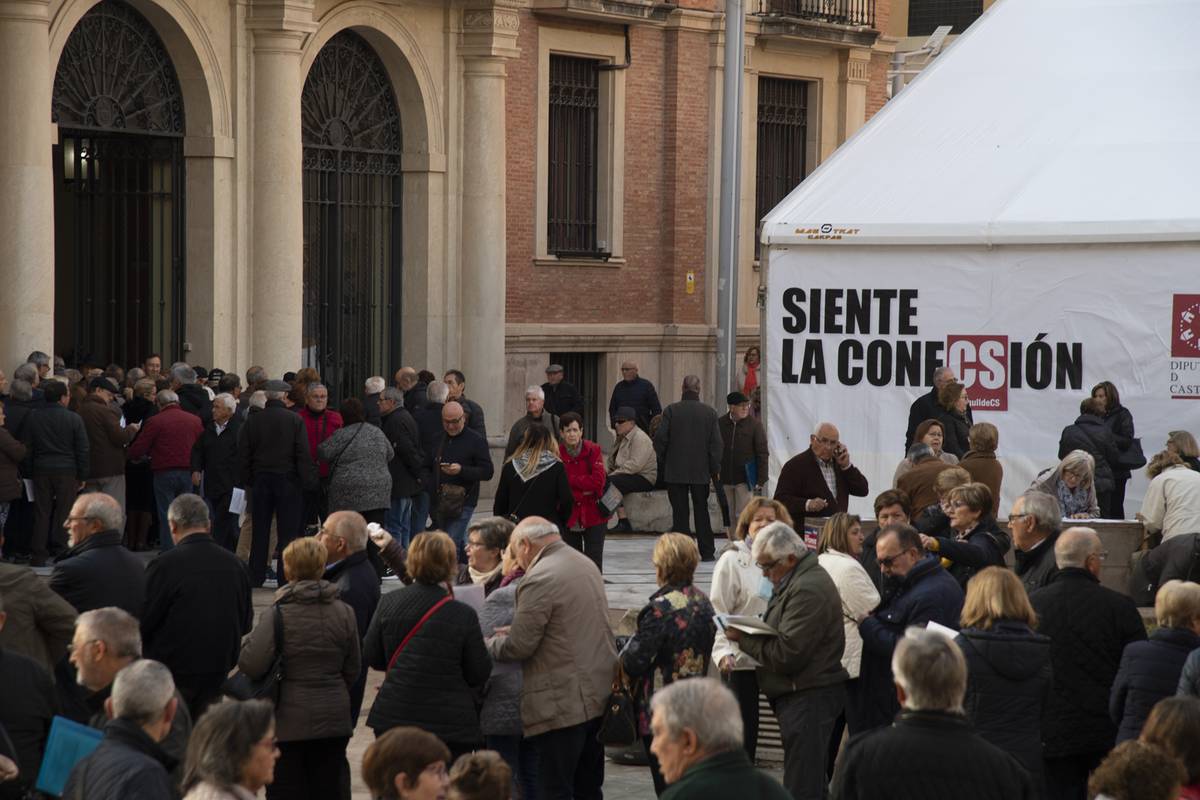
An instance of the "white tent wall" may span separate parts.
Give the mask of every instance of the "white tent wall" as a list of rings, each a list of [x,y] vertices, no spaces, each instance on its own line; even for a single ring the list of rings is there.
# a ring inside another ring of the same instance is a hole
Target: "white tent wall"
[[[1187,309],[1200,301],[1200,243],[1127,245],[915,246],[910,247],[779,245],[770,248],[765,332],[768,432],[773,480],[786,460],[807,448],[815,423],[835,422],[855,464],[870,479],[869,497],[852,499],[850,511],[871,516],[873,496],[888,488],[901,457],[910,403],[929,389],[932,366],[948,359],[947,343],[967,336],[948,360],[967,386],[976,422],[992,422],[999,430],[998,455],[1004,468],[1001,516],[1041,470],[1056,464],[1060,431],[1078,417],[1079,404],[1097,382],[1112,380],[1132,415],[1147,457],[1163,448],[1169,430],[1188,429],[1200,436],[1200,351],[1178,337],[1189,327]],[[1128,518],[1139,510],[1148,479],[1138,469],[1128,487],[1125,507]],[[1200,310],[1194,313],[1196,334],[1200,334]]]

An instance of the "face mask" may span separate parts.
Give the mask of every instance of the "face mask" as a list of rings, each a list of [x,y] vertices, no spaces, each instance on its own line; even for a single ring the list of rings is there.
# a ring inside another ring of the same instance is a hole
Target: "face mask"
[[[766,576],[760,578],[759,584],[757,588],[756,595],[761,598],[768,600],[772,597],[774,590],[774,585]]]

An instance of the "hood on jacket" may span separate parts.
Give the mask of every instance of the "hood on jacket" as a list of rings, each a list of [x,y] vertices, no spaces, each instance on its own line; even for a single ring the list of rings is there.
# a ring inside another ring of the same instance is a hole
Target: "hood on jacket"
[[[968,647],[973,648],[992,668],[996,673],[1009,680],[1020,681],[1031,679],[1046,666],[1049,660],[1050,638],[1035,632],[1022,622],[1011,620],[997,620],[990,630],[971,628],[962,630],[960,635],[968,641]]]
[[[549,450],[542,450],[538,461],[529,471],[530,463],[529,453],[523,453],[513,458],[512,463],[516,473],[524,482],[530,481],[549,469],[559,460],[555,453]]]
[[[275,596],[275,603],[298,603],[302,604],[325,603],[330,603],[339,597],[340,592],[336,584],[323,580],[303,580],[290,582],[277,590]]]

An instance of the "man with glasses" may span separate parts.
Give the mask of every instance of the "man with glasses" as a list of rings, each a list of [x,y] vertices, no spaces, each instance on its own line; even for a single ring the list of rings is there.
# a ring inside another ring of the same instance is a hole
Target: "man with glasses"
[[[459,563],[466,563],[465,544],[467,526],[478,502],[479,484],[493,478],[494,468],[486,439],[467,425],[466,411],[460,403],[452,401],[444,404],[441,411],[443,433],[425,455],[426,463],[427,487],[431,500],[431,510],[435,526],[446,532],[456,543]]]
[[[1014,545],[1015,571],[1025,587],[1028,594],[1049,584],[1058,573],[1054,552],[1060,529],[1062,516],[1060,505],[1055,497],[1047,493],[1031,490],[1016,498],[1007,518]]]
[[[648,380],[639,376],[637,363],[632,361],[624,361],[621,366],[622,380],[615,384],[610,398],[609,409],[610,422],[615,427],[618,410],[624,406],[634,409],[636,426],[648,433],[651,419],[663,412],[654,384]]]
[[[866,496],[869,490],[867,478],[852,464],[848,449],[840,440],[839,430],[830,422],[820,422],[810,437],[810,448],[788,460],[778,478],[774,498],[786,506],[798,529],[802,526],[806,516],[829,516],[837,512],[847,512],[849,495]]]
[[[909,525],[912,507],[910,499],[906,493],[895,489],[887,489],[875,498],[873,506],[878,526],[864,538],[863,547],[859,557],[860,562],[878,589],[882,584],[882,577],[876,554],[877,541],[881,532],[889,526],[896,524]]]
[[[963,591],[957,580],[942,567],[937,556],[925,553],[921,546],[920,534],[909,525],[893,523],[880,532],[876,545],[876,560],[882,575],[882,604],[871,614],[862,616],[857,620],[863,641],[863,648],[859,683],[847,706],[847,726],[852,736],[865,731],[891,724],[899,709],[892,671],[892,657],[896,646],[909,626],[926,627],[931,621],[956,630],[964,599]]]
[[[107,494],[93,493],[80,496],[75,502],[65,523],[69,536],[70,547],[56,562],[50,580],[50,587],[80,612],[113,605],[135,616],[141,614],[145,590],[145,567],[143,561],[124,547],[122,543],[124,516],[116,500]]]
[[[1088,776],[1112,746],[1118,731],[1109,714],[1109,698],[1125,646],[1148,636],[1133,600],[1100,584],[1100,575],[1107,554],[1097,533],[1089,527],[1071,527],[1060,534],[1053,549],[1060,574],[1047,586],[1033,592],[1029,598],[1039,620],[1038,633],[1050,637],[1053,685],[1044,710],[1042,728],[1048,797],[1072,800],[1086,798]]]

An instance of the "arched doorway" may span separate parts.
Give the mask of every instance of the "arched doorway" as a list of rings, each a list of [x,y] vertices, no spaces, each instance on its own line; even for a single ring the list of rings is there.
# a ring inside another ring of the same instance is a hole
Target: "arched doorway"
[[[400,354],[402,249],[401,244],[402,175],[400,118],[392,84],[377,54],[359,34],[346,29],[330,39],[319,52],[307,76],[302,95],[304,245],[303,363],[318,368],[334,397],[361,396],[364,380],[374,374],[388,376]]]
[[[182,356],[185,298],[184,276],[184,108],[177,74],[159,36],[142,15],[121,0],[104,0],[83,15],[66,42],[54,79],[52,113],[60,132],[54,149],[55,201],[55,348],[73,362],[135,364],[154,351],[167,363]]]

